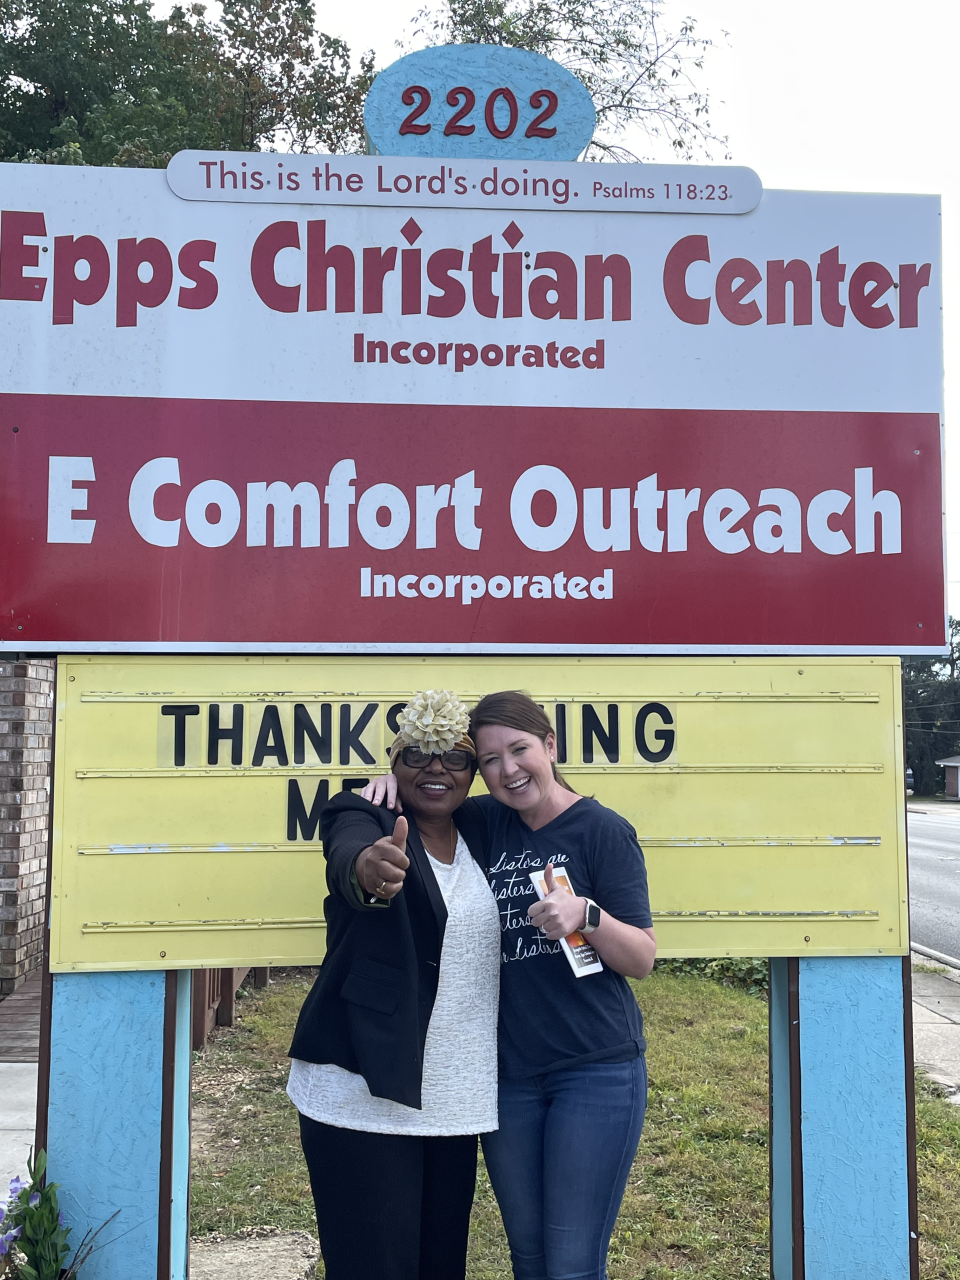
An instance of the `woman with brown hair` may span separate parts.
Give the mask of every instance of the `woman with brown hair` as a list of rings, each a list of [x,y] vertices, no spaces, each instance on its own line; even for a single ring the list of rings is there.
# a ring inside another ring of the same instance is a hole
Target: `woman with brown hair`
[[[491,795],[465,801],[463,813],[475,806],[487,823],[488,878],[500,911],[502,961],[499,1030],[499,1129],[482,1137],[487,1166],[499,1202],[510,1247],[515,1280],[605,1280],[607,1249],[643,1124],[647,1089],[642,1018],[626,978],[644,978],[652,968],[656,951],[643,857],[633,828],[613,811],[572,791],[556,772],[556,736],[543,710],[523,693],[503,692],[485,696],[471,712],[470,731],[476,744],[480,773]],[[588,938],[603,967],[576,975],[560,942],[578,932]],[[374,801],[393,791],[382,778],[366,792]],[[552,869],[562,869],[573,893],[555,883]],[[545,881],[546,896],[540,900],[530,874]]]

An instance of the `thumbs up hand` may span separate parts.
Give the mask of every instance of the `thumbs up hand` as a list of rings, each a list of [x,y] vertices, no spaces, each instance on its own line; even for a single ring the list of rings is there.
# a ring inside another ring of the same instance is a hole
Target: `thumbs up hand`
[[[408,835],[408,823],[406,818],[398,817],[392,835],[382,837],[358,855],[355,865],[355,871],[358,881],[365,892],[382,900],[390,900],[402,889],[409,860],[405,852]]]
[[[539,928],[549,940],[556,941],[577,931],[584,923],[586,911],[586,899],[573,895],[555,879],[553,864],[549,863],[545,869],[544,886],[548,894],[529,909],[528,916],[530,922]]]

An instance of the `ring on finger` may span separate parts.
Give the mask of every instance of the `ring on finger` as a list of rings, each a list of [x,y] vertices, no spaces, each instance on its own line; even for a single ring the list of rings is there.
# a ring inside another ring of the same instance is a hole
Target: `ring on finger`
[[[386,881],[382,879],[377,891],[380,895],[386,886]]]

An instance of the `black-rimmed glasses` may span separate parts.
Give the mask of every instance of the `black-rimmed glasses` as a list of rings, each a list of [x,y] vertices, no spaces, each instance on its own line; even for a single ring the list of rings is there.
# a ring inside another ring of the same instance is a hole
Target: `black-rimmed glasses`
[[[401,758],[405,766],[414,769],[421,769],[426,767],[435,759],[439,758],[444,767],[453,772],[465,771],[469,766],[472,758],[468,751],[460,749],[454,749],[441,754],[433,753],[425,753],[415,746],[406,746],[401,753]]]

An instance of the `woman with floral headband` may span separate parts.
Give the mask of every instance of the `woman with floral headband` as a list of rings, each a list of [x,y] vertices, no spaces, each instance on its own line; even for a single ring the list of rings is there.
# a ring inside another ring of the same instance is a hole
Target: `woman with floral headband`
[[[288,1093],[300,1113],[301,1140],[309,1171],[327,1280],[463,1280],[469,1219],[476,1181],[477,1135],[497,1128],[497,1025],[500,933],[497,907],[486,878],[486,831],[477,808],[461,809],[477,768],[466,706],[444,691],[419,694],[405,707],[389,757],[405,816],[397,816],[351,793],[341,793],[324,809],[321,820],[329,895],[325,902],[328,948],[316,982],[303,1007],[294,1036]]]
[[[462,823],[476,810],[487,824],[489,881],[499,904],[502,938],[499,1038],[499,1127],[482,1135],[484,1155],[506,1228],[515,1280],[606,1280],[607,1250],[644,1122],[646,1078],[642,1017],[626,979],[648,976],[656,953],[643,857],[633,829],[620,815],[573,791],[556,772],[556,736],[542,708],[523,693],[503,692],[485,696],[471,712],[470,729],[476,743],[480,773],[491,795],[467,800],[457,814]],[[560,942],[576,933],[586,936],[603,965],[600,970],[576,974]],[[363,793],[373,800],[397,804],[390,777],[376,781]],[[553,870],[562,870],[574,893],[557,883]],[[540,899],[532,879],[543,880],[546,896]]]

